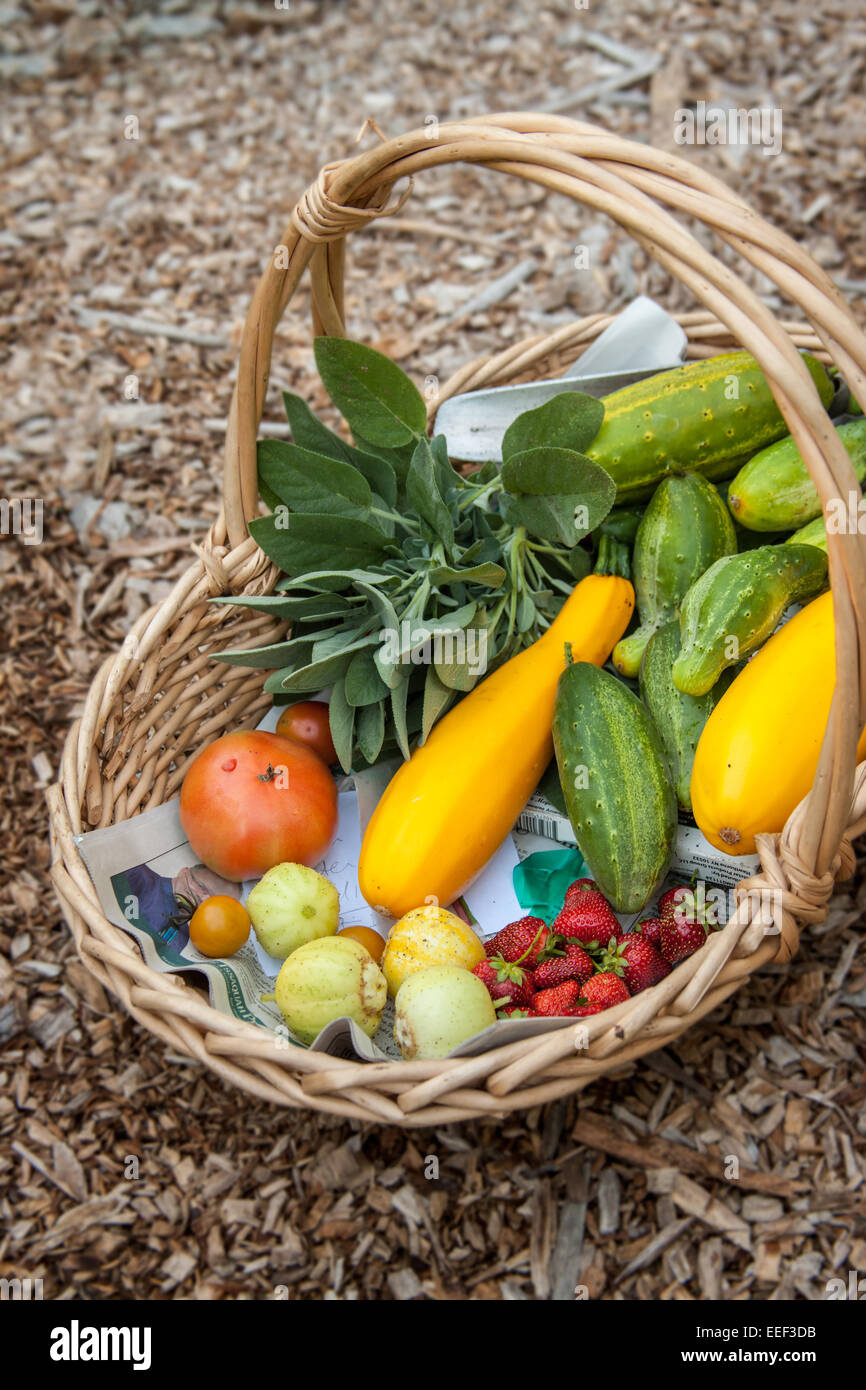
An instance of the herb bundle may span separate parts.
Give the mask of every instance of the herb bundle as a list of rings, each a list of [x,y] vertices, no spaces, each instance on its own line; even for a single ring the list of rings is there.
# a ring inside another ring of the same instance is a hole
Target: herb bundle
[[[356,441],[352,446],[318,419],[299,396],[283,393],[293,441],[260,440],[258,447],[259,491],[272,514],[255,519],[249,529],[261,548],[284,573],[273,596],[214,600],[255,609],[292,622],[290,639],[264,648],[221,654],[222,662],[272,670],[264,685],[283,704],[331,686],[330,721],[335,747],[344,770],[399,751],[408,759],[414,742],[424,741],[438,718],[482,676],[539,637],[590,564],[590,555],[578,543],[605,520],[616,493],[609,474],[582,454],[602,425],[603,403],[578,392],[566,392],[518,418],[505,433],[502,469],[491,463],[465,478],[451,466],[443,435],[427,440],[425,402],[409,378],[387,357],[351,340],[320,338],[315,341],[316,362],[325,387]]]

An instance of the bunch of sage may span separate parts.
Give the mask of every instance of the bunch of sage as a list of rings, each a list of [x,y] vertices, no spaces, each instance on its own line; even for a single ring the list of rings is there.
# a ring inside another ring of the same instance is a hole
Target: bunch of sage
[[[485,674],[540,636],[592,561],[579,542],[604,521],[616,491],[609,474],[582,454],[602,425],[603,403],[578,392],[566,392],[518,418],[505,433],[502,469],[491,463],[465,478],[450,464],[444,435],[427,440],[425,401],[408,377],[387,357],[350,339],[318,338],[314,353],[323,384],[352,433],[352,445],[318,419],[298,395],[283,394],[293,441],[258,441],[259,491],[271,514],[254,519],[249,529],[262,549],[284,574],[272,596],[216,599],[291,620],[290,639],[265,648],[223,653],[219,661],[271,670],[264,687],[282,704],[331,686],[330,720],[334,744],[345,771],[399,751],[407,759],[415,742],[425,740],[438,718]]]

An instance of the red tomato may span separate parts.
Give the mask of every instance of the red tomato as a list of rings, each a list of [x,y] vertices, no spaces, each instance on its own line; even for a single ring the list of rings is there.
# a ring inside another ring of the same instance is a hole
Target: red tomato
[[[313,866],[320,861],[333,837],[337,820],[336,784],[319,756],[301,743],[269,732],[236,732],[217,739],[197,756],[185,774],[180,797],[180,820],[192,849],[205,865],[232,882],[260,876],[276,864],[288,861]]]
[[[337,757],[330,730],[328,703],[320,701],[302,701],[287,707],[280,716],[276,731],[280,735],[294,739],[310,747],[330,766],[337,762]]]

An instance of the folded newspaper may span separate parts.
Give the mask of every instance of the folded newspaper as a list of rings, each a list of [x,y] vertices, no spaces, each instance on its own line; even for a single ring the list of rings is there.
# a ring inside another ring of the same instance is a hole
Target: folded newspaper
[[[178,894],[198,902],[217,892],[245,901],[255,879],[240,885],[227,882],[197,860],[181,827],[177,797],[130,820],[81,835],[76,839],[107,918],[135,938],[146,963],[157,972],[192,972],[204,977],[213,1007],[272,1032],[277,1046],[302,1046],[287,1029],[276,1003],[262,997],[271,993],[282,961],[263,952],[253,931],[242,948],[224,961],[203,956],[189,939],[188,926],[178,914]],[[514,886],[514,868],[532,854],[575,842],[570,822],[539,792],[533,795],[513,831],[453,908],[484,940],[524,914]],[[340,899],[340,926],[367,925],[386,937],[392,921],[366,904],[358,884],[357,869],[364,828],[395,767],[392,762],[344,778],[338,787],[338,822],[335,836],[318,870],[336,886]],[[713,848],[693,825],[680,825],[670,882],[683,882],[697,876],[708,894],[714,893],[724,921],[726,896],[736,882],[758,870],[758,858],[726,856]],[[377,1060],[400,1057],[393,1035],[393,1002],[388,1002],[378,1031],[371,1040],[348,1018],[335,1019],[317,1037],[311,1047],[337,1057]],[[501,1020],[462,1044],[452,1055],[471,1056],[508,1042],[573,1025],[570,1019]],[[280,711],[274,708],[258,727],[274,730]],[[619,919],[626,927],[639,918],[632,916]]]

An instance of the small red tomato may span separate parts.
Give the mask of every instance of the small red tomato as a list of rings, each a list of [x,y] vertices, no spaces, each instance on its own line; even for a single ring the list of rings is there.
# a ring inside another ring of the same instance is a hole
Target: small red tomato
[[[214,895],[200,903],[191,917],[189,927],[190,940],[202,954],[212,958],[231,956],[247,941],[252,923],[245,907],[235,899],[224,895]]]
[[[187,768],[180,794],[180,821],[193,851],[206,866],[233,883],[260,876],[275,865],[286,861],[313,866],[321,860],[334,835],[337,822],[337,798],[335,781],[320,757],[300,742],[260,730],[227,734],[206,747]]]
[[[311,747],[329,767],[336,763],[337,757],[330,730],[328,703],[320,701],[301,701],[286,708],[280,716],[276,730],[279,735],[292,738]]]

